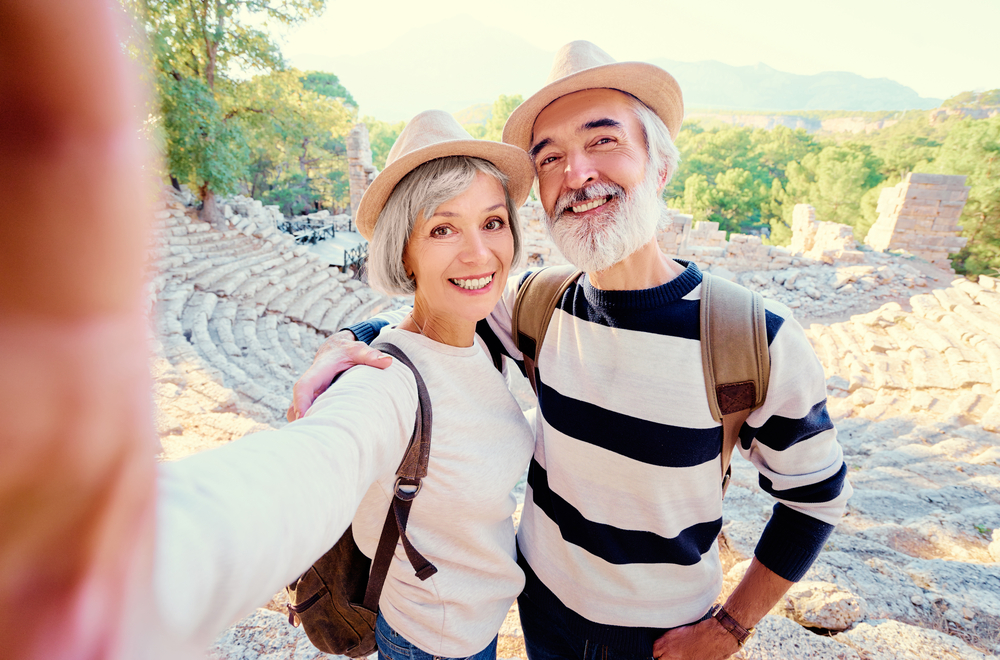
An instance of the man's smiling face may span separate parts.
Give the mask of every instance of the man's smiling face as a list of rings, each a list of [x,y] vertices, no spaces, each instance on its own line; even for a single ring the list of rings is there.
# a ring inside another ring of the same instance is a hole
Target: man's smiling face
[[[534,124],[531,154],[536,167],[541,202],[552,221],[557,224],[564,214],[568,218],[589,218],[604,214],[620,203],[615,193],[604,191],[593,184],[616,187],[628,192],[643,180],[648,159],[643,130],[628,97],[624,93],[610,89],[590,89],[563,96],[550,104],[538,116]]]
[[[563,255],[578,267],[588,272],[602,271],[629,256],[652,238],[661,212],[659,198],[660,174],[647,168],[648,154],[644,131],[633,104],[638,102],[620,91],[600,88],[581,91],[561,97],[545,108],[535,120],[530,154],[535,164],[541,201],[546,213],[549,232]]]

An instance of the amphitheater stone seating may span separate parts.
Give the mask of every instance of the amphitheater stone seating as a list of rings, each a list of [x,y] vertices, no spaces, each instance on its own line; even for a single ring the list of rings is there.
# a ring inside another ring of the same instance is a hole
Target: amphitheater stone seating
[[[237,198],[227,211],[235,228],[220,232],[197,219],[196,214],[171,192],[167,192],[154,217],[154,241],[149,253],[151,334],[155,337],[153,358],[156,393],[162,395],[157,425],[162,437],[171,436],[167,458],[232,439],[259,425],[281,426],[295,378],[307,367],[323,337],[336,330],[344,314],[363,305],[367,315],[396,303],[327,267],[290,238],[273,229],[276,211],[244,198]]]

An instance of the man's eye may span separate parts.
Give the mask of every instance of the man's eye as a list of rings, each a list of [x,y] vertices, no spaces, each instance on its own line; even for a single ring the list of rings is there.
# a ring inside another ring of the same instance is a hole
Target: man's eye
[[[557,157],[553,156],[549,156],[544,158],[539,162],[540,167],[551,163],[555,161]]]
[[[595,142],[595,145],[601,145],[611,143],[614,141],[610,138],[605,137],[600,139]]]

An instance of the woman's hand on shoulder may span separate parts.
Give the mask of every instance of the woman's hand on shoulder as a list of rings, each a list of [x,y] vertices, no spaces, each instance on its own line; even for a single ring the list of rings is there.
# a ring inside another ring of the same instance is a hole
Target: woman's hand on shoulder
[[[392,364],[392,358],[356,339],[349,330],[343,330],[328,337],[320,347],[312,364],[293,386],[292,402],[286,415],[289,422],[303,417],[318,396],[328,388],[336,376],[354,366],[363,365],[384,369]]]

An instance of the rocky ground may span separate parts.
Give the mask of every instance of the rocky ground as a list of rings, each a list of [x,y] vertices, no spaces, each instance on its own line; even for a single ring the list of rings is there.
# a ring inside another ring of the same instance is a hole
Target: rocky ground
[[[902,257],[867,253],[865,263],[847,266],[821,264],[737,274],[735,279],[795,309],[826,368],[830,410],[839,430],[855,492],[845,517],[810,572],[759,625],[756,639],[737,658],[983,658],[1000,654],[1000,442],[1000,286],[986,277],[976,284]],[[282,426],[293,380],[306,368],[319,343],[332,330],[397,303],[326,266],[281,235],[251,227],[220,232],[201,222],[178,199],[168,198],[157,213],[157,242],[151,250],[150,313],[153,350],[151,365],[163,460],[170,460],[229,441],[252,431]],[[219,660],[309,660],[320,658],[299,629],[288,626],[279,594],[268,607],[259,609],[220,636],[210,654]],[[773,503],[758,487],[754,469],[738,459],[726,502],[726,522],[720,541],[729,591],[745,570]],[[500,657],[524,657],[514,609],[501,632]],[[522,384],[519,398],[530,403]]]

